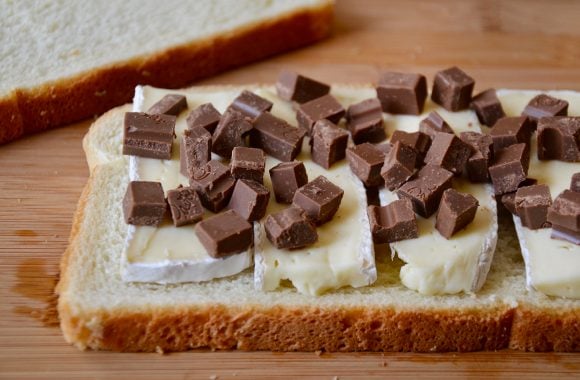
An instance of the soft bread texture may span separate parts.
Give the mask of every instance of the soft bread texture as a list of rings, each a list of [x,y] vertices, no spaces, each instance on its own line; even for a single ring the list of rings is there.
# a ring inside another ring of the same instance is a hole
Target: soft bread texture
[[[177,0],[144,0],[73,2],[60,1],[44,2],[27,0],[9,2],[2,6],[3,20],[0,42],[3,63],[0,69],[0,145],[22,136],[83,119],[103,112],[131,100],[136,84],[149,84],[161,87],[176,88],[227,69],[308,44],[324,38],[330,31],[333,9],[333,0],[253,0],[200,2]]]
[[[123,189],[128,181],[128,158],[120,155],[123,116],[129,105],[110,111],[95,122],[83,142],[91,170],[91,176],[82,194],[73,223],[70,244],[62,259],[58,309],[65,339],[80,348],[126,351],[178,351],[196,348],[290,351],[414,351],[419,352],[493,350],[511,348],[534,351],[580,351],[580,301],[549,297],[526,288],[524,266],[509,215],[500,216],[500,236],[495,257],[487,280],[479,293],[441,296],[423,296],[404,287],[399,280],[400,261],[392,262],[386,247],[377,247],[378,281],[371,286],[356,289],[346,288],[316,297],[301,295],[289,286],[273,292],[259,292],[254,289],[252,271],[248,270],[237,276],[198,284],[163,285],[126,283],[121,280],[119,264],[126,227],[120,207]],[[220,91],[219,87],[199,88],[199,91]]]

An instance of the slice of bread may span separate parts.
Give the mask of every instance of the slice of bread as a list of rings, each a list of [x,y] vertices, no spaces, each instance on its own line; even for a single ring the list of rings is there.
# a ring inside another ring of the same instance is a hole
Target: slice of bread
[[[508,347],[529,350],[576,351],[580,349],[580,301],[548,297],[526,288],[525,270],[510,218],[506,214],[500,220],[500,235],[494,260],[486,282],[478,293],[438,296],[424,296],[403,286],[399,278],[400,262],[391,260],[384,247],[377,247],[377,282],[371,286],[359,288],[345,288],[316,297],[302,295],[289,286],[270,292],[255,290],[251,269],[233,277],[194,284],[164,285],[122,282],[119,266],[126,229],[120,206],[123,189],[128,181],[128,158],[120,154],[123,116],[131,107],[125,106],[110,111],[94,123],[83,142],[92,174],[82,194],[74,220],[69,246],[62,259],[58,309],[65,339],[80,348],[126,351],[177,351],[200,347],[219,349],[327,351],[455,351],[496,350]],[[201,87],[187,90],[223,96],[225,104],[243,89],[233,87]],[[333,91],[373,91],[369,87],[361,88],[333,86]]]
[[[0,145],[21,136],[90,117],[129,101],[137,84],[149,84],[170,88],[176,88],[227,69],[308,44],[324,38],[330,31],[333,9],[333,0],[215,0],[208,2],[176,0],[141,0],[73,2],[60,0],[48,2],[12,1],[2,6],[3,23],[0,38],[3,63],[0,70]]]

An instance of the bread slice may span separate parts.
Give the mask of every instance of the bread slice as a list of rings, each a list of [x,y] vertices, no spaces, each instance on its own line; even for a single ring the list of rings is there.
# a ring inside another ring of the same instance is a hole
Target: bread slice
[[[371,287],[345,288],[316,297],[303,295],[288,286],[272,292],[257,291],[254,287],[252,270],[248,270],[236,276],[197,284],[164,285],[122,282],[119,264],[126,230],[120,207],[122,191],[128,180],[128,159],[120,154],[123,115],[129,108],[125,106],[110,111],[93,124],[83,143],[91,170],[91,176],[81,196],[74,220],[69,247],[62,258],[58,308],[65,340],[81,348],[127,351],[179,351],[194,348],[294,351],[414,351],[418,352],[496,350],[509,347],[528,350],[548,350],[571,351],[579,350],[580,301],[548,297],[527,289],[523,262],[509,216],[500,217],[500,234],[496,253],[486,283],[478,293],[438,296],[425,296],[404,287],[399,280],[400,261],[392,261],[386,247],[377,247],[376,256],[378,279]],[[233,97],[243,89],[232,87],[203,87],[187,90]],[[333,86],[333,91],[348,92],[349,87]]]
[[[176,88],[227,69],[314,42],[329,34],[333,10],[333,0],[252,0],[199,2],[178,0],[142,0],[71,2],[62,0],[32,5],[27,1],[8,2],[2,6],[3,24],[0,38],[3,54],[3,63],[0,70],[0,145],[21,136],[90,117],[130,101],[136,84],[149,84],[170,88]]]

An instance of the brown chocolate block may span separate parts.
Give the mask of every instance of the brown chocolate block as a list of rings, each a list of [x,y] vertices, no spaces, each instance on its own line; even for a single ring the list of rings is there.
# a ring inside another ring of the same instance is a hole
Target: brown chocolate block
[[[410,199],[413,205],[413,209],[420,215],[427,218],[437,211],[443,192],[452,186],[453,173],[439,166],[427,165],[420,170],[415,177],[401,186],[396,193],[400,199]]]
[[[381,103],[383,112],[394,114],[407,114],[418,115],[422,113],[427,95],[427,82],[425,77],[421,74],[409,73],[387,72],[382,74],[376,89],[378,98]]]
[[[521,182],[526,179],[528,171],[530,158],[528,145],[522,143],[512,145],[494,152],[494,157],[492,164],[489,168],[489,172],[494,188],[496,195],[512,192],[517,190]]]
[[[126,112],[124,120],[123,154],[150,158],[163,159],[170,159],[171,155],[174,133],[176,117],[171,115],[156,114],[152,115],[146,113],[130,112]]]
[[[235,183],[235,179],[230,174],[229,168],[223,164],[215,160],[211,160],[205,165],[195,170],[193,175],[190,179],[190,186],[195,189],[205,207],[214,212],[218,212],[226,206],[230,199]]]
[[[498,150],[513,144],[522,143],[529,144],[532,133],[534,128],[532,123],[525,115],[520,117],[506,117],[499,119],[490,131],[490,135],[493,141],[493,149]]]
[[[471,146],[473,152],[471,156],[468,160],[465,168],[470,182],[479,183],[489,182],[489,175],[488,168],[492,158],[492,147],[493,141],[490,135],[474,132],[462,132],[460,135],[460,139],[467,144]]]
[[[180,146],[180,172],[188,178],[192,177],[195,169],[208,163],[211,158],[211,147],[212,145],[211,134],[203,128],[197,128],[193,129],[186,129],[183,134]]]
[[[166,202],[161,183],[157,182],[143,181],[131,181],[128,186],[123,201],[123,211],[125,220],[127,224],[136,225],[153,226],[157,226],[162,222],[166,209]]]
[[[419,124],[419,128],[420,132],[424,133],[434,139],[436,133],[447,133],[454,134],[454,132],[447,122],[435,111],[431,111],[425,119],[421,120]]]
[[[531,99],[524,109],[521,115],[529,117],[535,127],[536,123],[543,117],[567,116],[568,110],[568,102],[564,100],[558,99],[545,94],[540,94]]]
[[[314,162],[326,169],[328,169],[336,162],[345,158],[345,152],[348,141],[348,132],[327,120],[320,120],[315,123],[310,141],[311,147],[311,157]]]
[[[578,245],[580,245],[580,193],[569,190],[564,190],[554,201],[548,211],[547,219],[552,225],[552,238],[556,238],[566,240]]]
[[[306,218],[303,210],[294,207],[290,207],[268,216],[265,222],[265,231],[268,239],[277,249],[298,249],[315,243],[318,238],[316,228],[313,223]]]
[[[472,222],[475,217],[477,209],[479,205],[478,201],[473,195],[459,192],[453,189],[447,189],[443,194],[439,207],[436,219],[436,228],[444,238],[450,239],[454,234],[463,229]]]
[[[246,136],[252,129],[252,124],[242,113],[230,108],[224,113],[212,136],[212,151],[217,154],[228,159],[230,158],[234,147],[241,146],[247,146],[246,140]]]
[[[471,109],[475,110],[477,116],[480,123],[487,126],[493,126],[497,120],[504,117],[505,113],[496,93],[496,89],[488,89],[473,97],[470,106]]]
[[[177,227],[197,222],[202,219],[204,211],[199,197],[195,190],[190,187],[180,187],[168,191],[167,200],[174,224]]]
[[[249,91],[244,90],[239,96],[235,98],[230,107],[240,112],[252,120],[254,120],[263,112],[272,110],[273,103]]]
[[[367,207],[367,212],[369,217],[369,221],[374,243],[379,244],[390,243],[403,240],[417,238],[419,234],[416,216],[413,210],[411,201],[405,199],[394,201],[387,205],[382,207],[372,205]]]
[[[383,178],[385,183],[385,187],[391,191],[395,190],[408,180],[415,172],[415,167],[417,160],[417,152],[411,147],[398,141],[393,146],[393,148],[385,158],[384,164],[381,170],[381,175]]]
[[[373,146],[380,151],[386,156],[390,151],[392,148],[392,144],[389,142],[384,142],[386,143],[378,144],[374,144]]]
[[[160,100],[150,107],[147,113],[152,114],[163,114],[177,116],[185,109],[187,108],[187,100],[185,96],[177,94],[167,94]]]
[[[576,172],[578,173],[574,173],[571,179],[570,190],[576,192],[580,192],[580,172]]]
[[[276,89],[279,97],[285,100],[292,101],[301,104],[328,94],[330,90],[330,86],[315,80],[290,71],[282,71],[279,76],[276,85]]]
[[[437,133],[425,157],[425,164],[438,165],[456,174],[461,174],[468,160],[471,156],[473,152],[471,146],[463,141],[453,134],[445,133]]]
[[[431,145],[431,137],[423,132],[415,132],[411,133],[403,131],[397,130],[391,135],[390,143],[393,144],[398,141],[411,147],[417,152],[417,158],[416,167],[422,166],[425,156]]]
[[[214,107],[211,103],[205,103],[192,110],[188,116],[186,120],[188,128],[192,129],[199,128],[203,128],[207,130],[212,135],[220,121],[221,115]]]
[[[550,227],[547,221],[548,209],[552,202],[549,186],[545,185],[531,185],[533,186],[520,187],[516,192],[514,201],[516,214],[521,218],[522,225],[530,229],[537,229]]]
[[[250,136],[250,142],[252,147],[261,148],[267,154],[281,161],[293,161],[298,155],[302,148],[302,144],[305,133],[304,129],[293,127],[284,120],[276,117],[268,112],[263,112],[254,122],[254,128]]]
[[[512,214],[516,215],[515,202],[516,191],[508,193],[501,195],[500,200],[502,205]],[[537,184],[537,180],[532,178],[528,178],[520,183],[518,188],[535,185]]]
[[[229,210],[211,217],[198,223],[195,229],[196,234],[210,256],[214,258],[221,258],[225,257],[248,250],[253,245],[253,226],[233,210]]]
[[[350,168],[354,175],[358,177],[365,185],[370,187],[382,185],[384,181],[381,175],[381,169],[385,160],[385,154],[378,149],[373,145],[369,143],[364,143],[348,148],[346,153]]]
[[[228,207],[236,212],[245,219],[251,222],[261,219],[265,215],[270,196],[270,191],[260,183],[249,180],[241,179],[236,182]]]
[[[296,190],[308,183],[307,173],[303,163],[299,161],[294,161],[292,162],[284,162],[272,167],[269,171],[272,185],[276,200],[279,203],[284,203],[288,204],[292,203]]]
[[[470,104],[475,81],[458,67],[453,67],[436,73],[434,80],[431,98],[434,102],[440,105],[449,111],[459,111],[468,108]]]
[[[387,137],[384,128],[384,123],[381,105],[380,101],[376,98],[372,98],[349,106],[346,113],[347,126],[352,136],[353,141],[357,144],[368,142],[376,143],[382,141]]]
[[[569,162],[576,162],[580,161],[580,117],[547,117],[539,120],[538,125],[538,158],[541,160],[547,160],[554,159]]]
[[[344,193],[342,189],[331,182],[324,176],[318,176],[317,178],[298,189],[294,194],[293,205],[305,211],[305,216],[317,225],[321,225],[331,220],[338,210]]]
[[[299,127],[305,130],[310,135],[312,128],[317,121],[325,119],[337,124],[344,115],[346,110],[343,107],[332,95],[328,94],[300,105],[297,112],[297,119]]]
[[[234,147],[230,164],[230,170],[233,177],[237,179],[246,179],[255,181],[261,184],[263,183],[263,177],[265,169],[265,157],[263,149],[243,147]]]

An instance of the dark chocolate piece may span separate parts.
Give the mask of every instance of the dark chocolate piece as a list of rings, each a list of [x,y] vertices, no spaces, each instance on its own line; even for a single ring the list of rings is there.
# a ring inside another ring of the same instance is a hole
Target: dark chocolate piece
[[[412,208],[411,200],[405,199],[394,201],[387,205],[382,207],[372,205],[367,208],[370,226],[374,243],[379,244],[390,243],[403,240],[417,238],[419,234],[416,216]]]
[[[212,136],[212,151],[217,154],[228,159],[230,158],[234,147],[241,146],[247,146],[246,140],[246,136],[252,129],[252,125],[248,119],[240,112],[233,109],[229,108],[222,117]]]
[[[384,142],[386,143],[378,144],[374,144],[373,146],[380,151],[385,155],[387,155],[390,151],[392,148],[392,144],[389,142]]]
[[[188,178],[192,177],[194,170],[204,165],[211,160],[211,147],[212,145],[211,134],[203,128],[197,128],[193,129],[186,129],[182,138],[180,146],[180,172]]]
[[[298,155],[302,148],[302,144],[305,133],[303,129],[293,127],[284,120],[276,117],[268,112],[263,112],[254,122],[254,128],[250,136],[250,140],[251,146],[263,149],[265,153],[281,161],[293,161]]]
[[[220,121],[221,115],[214,107],[211,103],[205,103],[192,110],[188,116],[186,120],[188,128],[192,129],[199,128],[203,128],[207,130],[212,135]]]
[[[352,136],[353,141],[357,144],[368,142],[376,143],[384,140],[386,136],[382,111],[380,101],[376,98],[372,98],[349,106],[346,113],[347,126]]]
[[[293,205],[304,210],[307,218],[311,220],[317,225],[321,225],[331,220],[338,210],[344,193],[342,189],[331,182],[324,176],[318,176],[317,178],[298,189],[294,194]]]
[[[434,80],[431,98],[434,102],[440,105],[449,111],[455,112],[468,108],[470,104],[475,81],[458,67],[453,67],[436,73]]]
[[[152,114],[163,114],[177,116],[185,109],[187,108],[187,100],[185,96],[177,94],[167,94],[160,100],[150,107],[147,113]]]
[[[537,229],[549,227],[547,220],[548,209],[552,202],[549,186],[545,185],[531,185],[533,186],[520,187],[516,192],[514,201],[516,214],[521,218],[522,225],[530,229]]]
[[[305,130],[310,135],[312,131],[312,128],[317,121],[325,119],[337,124],[344,115],[346,110],[343,107],[332,95],[328,94],[300,105],[296,115],[299,127]]]
[[[479,182],[483,183],[489,181],[489,175],[488,168],[492,158],[492,147],[493,141],[490,135],[474,132],[462,132],[460,135],[460,139],[467,144],[471,146],[473,152],[471,156],[468,160],[465,168],[469,179],[472,182],[478,183]]]
[[[409,73],[387,72],[382,74],[376,89],[378,98],[381,103],[383,112],[394,114],[405,114],[418,115],[422,113],[427,95],[427,82],[425,77],[421,74]]]
[[[279,203],[284,203],[288,204],[292,203],[296,190],[308,183],[307,173],[303,163],[299,161],[294,161],[292,162],[284,162],[272,167],[269,171],[272,185],[276,200]]]
[[[214,258],[222,258],[248,250],[253,244],[253,225],[247,221],[232,210],[229,210],[213,216],[198,223],[195,229],[196,234],[209,255]]]
[[[181,187],[168,191],[167,200],[174,224],[177,227],[197,222],[202,219],[204,211],[199,197],[195,190],[190,187]]]
[[[127,224],[136,225],[153,226],[157,226],[162,222],[166,209],[166,202],[161,183],[157,182],[143,181],[131,181],[128,186],[123,201],[123,211],[125,220]]]
[[[230,166],[230,170],[233,177],[237,179],[246,179],[255,181],[261,184],[263,183],[263,177],[265,169],[265,157],[263,149],[243,147],[235,147],[233,150]]]
[[[534,127],[539,120],[544,117],[567,116],[568,110],[568,102],[564,100],[558,99],[545,94],[540,94],[531,99],[524,109],[522,115],[530,118]]]
[[[369,143],[364,143],[348,148],[346,153],[350,168],[354,175],[358,177],[368,187],[383,185],[384,181],[381,175],[381,169],[385,160],[385,154],[378,149],[373,145]]]
[[[445,120],[435,111],[431,111],[425,119],[421,120],[419,124],[419,130],[434,139],[436,133],[447,133],[454,134],[453,130]]]
[[[397,130],[393,132],[390,141],[391,145],[398,141],[411,147],[417,152],[417,158],[416,167],[419,167],[423,164],[425,156],[431,145],[431,137],[423,132],[415,132],[411,133],[403,131]]]
[[[205,207],[214,212],[218,212],[226,206],[229,201],[235,185],[235,180],[230,174],[229,168],[223,164],[215,160],[211,160],[205,165],[195,170],[190,180],[190,186],[195,189]]]
[[[251,222],[261,219],[265,215],[270,196],[270,191],[260,183],[249,180],[241,179],[236,182],[228,207],[236,212],[245,219]]]
[[[313,223],[306,218],[303,210],[294,207],[290,207],[268,216],[264,225],[267,238],[277,249],[298,249],[312,244],[316,242],[318,238],[316,228]]]
[[[580,192],[580,172],[576,172],[578,173],[574,173],[571,179],[570,190],[576,192]]]
[[[470,106],[475,111],[479,121],[482,124],[490,127],[494,125],[498,119],[503,118],[505,115],[502,105],[497,96],[495,89],[488,89],[473,97]]]
[[[156,114],[152,115],[146,113],[130,112],[126,112],[124,121],[123,154],[150,158],[163,159],[171,159],[172,145],[174,137],[174,133],[176,117],[171,115]]]
[[[328,169],[336,162],[345,158],[345,152],[348,141],[348,132],[327,120],[320,120],[315,123],[310,141],[311,147],[311,157],[314,162],[326,169]]]
[[[468,160],[472,154],[472,150],[471,146],[463,141],[453,134],[445,133],[437,133],[425,157],[425,163],[427,164],[438,165],[456,174],[461,174]]]
[[[263,112],[272,110],[273,103],[249,91],[244,90],[239,96],[235,98],[230,107],[240,112],[251,119],[254,120]]]
[[[437,211],[443,192],[452,186],[453,173],[439,166],[427,165],[420,170],[415,177],[401,186],[396,193],[400,199],[410,199],[413,204],[413,209],[420,215],[427,218]]]
[[[294,101],[301,104],[328,94],[330,90],[330,86],[315,80],[290,71],[282,71],[279,76],[276,85],[276,89],[279,97],[289,101]]]
[[[436,219],[436,228],[444,238],[449,239],[457,232],[465,228],[472,222],[475,217],[479,202],[473,195],[469,194],[461,193],[453,189],[447,189],[443,194],[439,207]]]
[[[501,195],[500,200],[502,205],[512,214],[516,215],[515,202],[516,191],[508,193]],[[522,182],[520,183],[518,188],[535,185],[537,184],[537,180],[531,178],[527,178]]]
[[[513,144],[523,143],[528,144],[530,143],[530,139],[534,128],[531,121],[525,116],[519,117],[506,117],[499,119],[490,131],[490,135],[493,141],[493,149],[498,150]]]
[[[494,159],[489,169],[489,174],[493,184],[496,195],[512,192],[517,190],[521,182],[526,179],[528,171],[530,158],[528,145],[523,143],[512,145],[494,152]]]
[[[569,241],[577,245],[580,245],[580,193],[569,190],[565,190],[558,195],[549,209],[547,219],[552,225],[552,238],[556,238]]]
[[[415,172],[415,167],[417,160],[417,152],[411,147],[399,141],[397,141],[389,153],[385,158],[384,164],[381,170],[381,175],[383,178],[385,183],[385,187],[391,191],[395,190],[408,180]]]
[[[538,158],[541,160],[547,160],[554,159],[569,162],[580,162],[580,117],[547,117],[539,120],[538,127]]]

